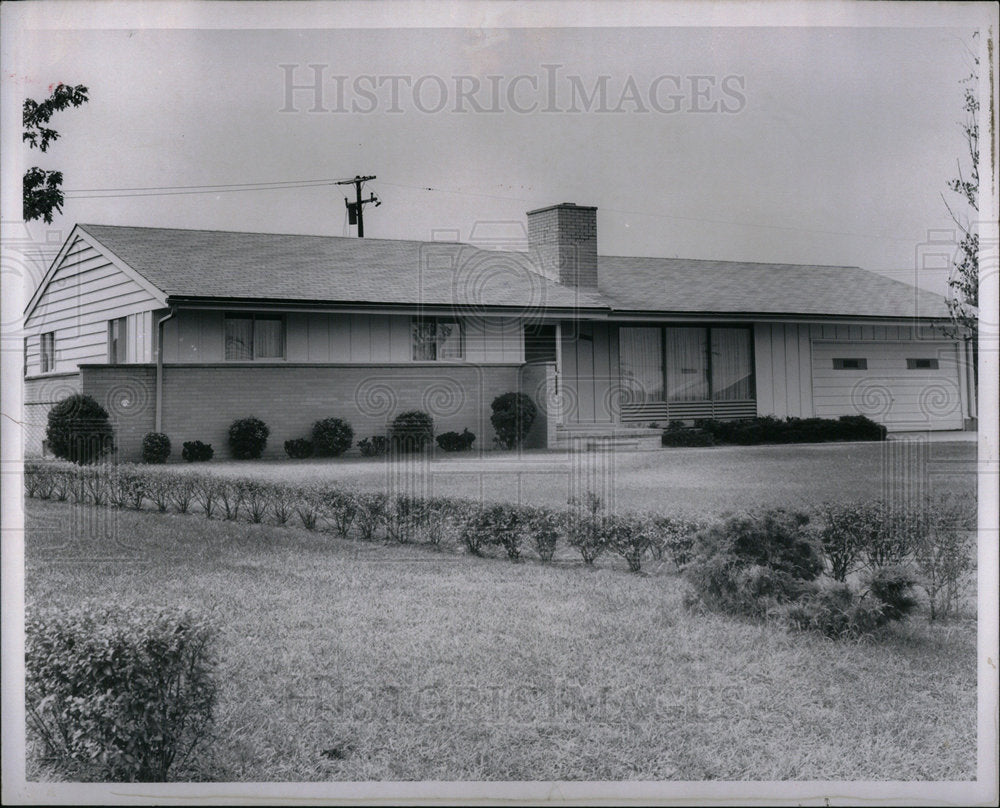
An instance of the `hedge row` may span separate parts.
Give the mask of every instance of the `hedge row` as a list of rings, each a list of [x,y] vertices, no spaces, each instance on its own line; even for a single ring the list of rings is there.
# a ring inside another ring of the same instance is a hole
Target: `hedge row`
[[[915,509],[894,508],[884,501],[825,504],[814,513],[789,516],[781,510],[744,514],[713,522],[678,516],[608,513],[593,494],[565,509],[364,492],[329,485],[275,483],[128,464],[82,467],[67,463],[26,463],[25,483],[28,496],[115,507],[187,513],[197,509],[206,517],[283,525],[296,522],[310,530],[325,529],[346,538],[461,547],[475,556],[492,547],[518,562],[528,547],[543,561],[551,560],[560,544],[574,548],[587,565],[607,553],[618,554],[637,573],[646,558],[669,559],[680,572],[686,570],[698,598],[708,607],[752,613],[797,600],[787,594],[809,590],[799,584],[824,579],[840,588],[862,575],[871,580],[888,570],[903,569],[925,590],[932,619],[956,609],[962,583],[973,562],[969,533],[975,526],[974,500],[942,496]],[[826,598],[833,605],[844,593]]]
[[[662,446],[708,446],[718,444],[748,445],[827,442],[840,441],[885,441],[887,434],[886,427],[863,416],[843,416],[836,419],[814,418],[787,418],[783,420],[770,416],[730,421],[710,419],[697,419],[692,427],[687,427],[684,421],[672,421],[662,433]]]

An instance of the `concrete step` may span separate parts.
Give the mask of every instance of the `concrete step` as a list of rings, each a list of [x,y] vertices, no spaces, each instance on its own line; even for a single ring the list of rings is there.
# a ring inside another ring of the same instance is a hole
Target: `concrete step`
[[[569,425],[556,428],[556,447],[572,451],[612,450],[645,451],[661,448],[661,431],[647,428],[621,427],[614,425]]]

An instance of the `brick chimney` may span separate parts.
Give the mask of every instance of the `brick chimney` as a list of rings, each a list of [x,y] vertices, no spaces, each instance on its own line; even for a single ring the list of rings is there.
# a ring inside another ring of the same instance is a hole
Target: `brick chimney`
[[[529,250],[539,272],[545,276],[564,285],[584,289],[597,289],[597,254],[596,207],[579,206],[569,202],[551,206],[527,212]]]

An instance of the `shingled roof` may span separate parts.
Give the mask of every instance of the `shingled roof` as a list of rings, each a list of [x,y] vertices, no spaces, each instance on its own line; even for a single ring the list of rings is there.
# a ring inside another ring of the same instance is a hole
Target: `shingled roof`
[[[949,314],[945,298],[872,272],[849,266],[822,266],[657,258],[603,257],[599,257],[599,288],[614,310],[733,314],[740,313],[786,315],[796,314],[822,316],[947,318]]]
[[[188,298],[443,306],[576,308],[594,311],[742,315],[948,318],[945,298],[856,267],[599,256],[599,291],[581,291],[553,282],[537,273],[528,253],[482,249],[461,243],[211,231],[83,224],[78,227],[171,298]]]

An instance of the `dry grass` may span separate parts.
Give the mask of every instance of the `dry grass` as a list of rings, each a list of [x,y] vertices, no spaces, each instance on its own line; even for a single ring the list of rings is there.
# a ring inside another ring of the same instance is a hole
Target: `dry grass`
[[[681,582],[663,568],[642,576],[626,574],[617,563],[589,571],[577,563],[518,564],[414,547],[350,542],[298,529],[205,520],[201,517],[120,512],[29,500],[26,569],[27,604],[70,605],[88,597],[119,604],[185,605],[214,612],[222,628],[215,755],[182,776],[228,781],[360,780],[761,779],[969,779],[974,776],[976,715],[975,622],[969,619],[933,624],[919,617],[876,644],[847,644],[683,610]]]
[[[519,501],[531,504],[565,505],[570,492],[582,482],[609,493],[616,505],[627,510],[654,509],[667,513],[682,509],[714,515],[733,510],[769,506],[813,508],[824,500],[847,501],[888,495],[899,496],[919,489],[956,493],[976,491],[977,448],[975,443],[921,443],[892,442],[743,447],[722,447],[617,453],[613,458],[594,454],[567,455],[555,452],[496,453],[479,456],[441,455],[411,460],[395,466],[380,458],[321,459],[270,461],[215,461],[205,464],[176,464],[173,468],[227,475],[249,475],[284,481],[327,481],[369,490],[386,490],[388,481],[399,477],[402,468],[409,481],[427,493],[500,501]]]

